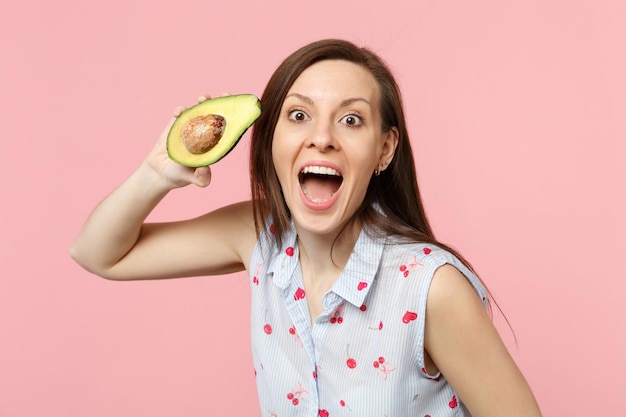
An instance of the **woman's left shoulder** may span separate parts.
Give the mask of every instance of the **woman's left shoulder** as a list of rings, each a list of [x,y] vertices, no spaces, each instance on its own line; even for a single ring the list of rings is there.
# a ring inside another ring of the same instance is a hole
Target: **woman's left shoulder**
[[[430,288],[436,282],[437,287],[441,286],[453,293],[457,290],[457,286],[471,289],[475,299],[477,294],[479,299],[486,307],[488,298],[488,293],[486,287],[476,273],[454,253],[436,244],[420,242],[409,242],[397,240],[390,247],[388,258],[391,262],[404,264],[406,277],[416,271],[427,281]]]
[[[464,275],[474,274],[455,254],[436,244],[423,242],[415,242],[392,238],[388,242],[387,249],[389,258],[411,258],[424,267],[434,270],[446,264],[450,264],[460,271]]]

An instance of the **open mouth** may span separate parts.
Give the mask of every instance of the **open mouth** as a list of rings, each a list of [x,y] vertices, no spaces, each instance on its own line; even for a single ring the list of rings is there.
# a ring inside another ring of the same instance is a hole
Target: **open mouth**
[[[343,180],[341,174],[335,169],[325,166],[320,166],[312,165],[303,168],[299,175],[299,180],[303,194],[308,201],[314,204],[320,205],[329,201],[340,188]]]

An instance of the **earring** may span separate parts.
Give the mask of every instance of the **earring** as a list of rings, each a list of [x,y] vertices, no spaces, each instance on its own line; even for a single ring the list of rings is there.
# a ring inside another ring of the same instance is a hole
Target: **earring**
[[[379,176],[382,171],[387,167],[388,163],[389,162],[381,162],[379,166],[374,172],[375,175],[378,176]]]

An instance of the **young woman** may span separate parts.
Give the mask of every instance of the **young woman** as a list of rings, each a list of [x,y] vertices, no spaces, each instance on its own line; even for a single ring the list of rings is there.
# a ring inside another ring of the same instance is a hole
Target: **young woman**
[[[261,98],[263,113],[253,128],[251,158],[252,201],[241,202],[190,220],[158,224],[144,223],[149,213],[171,189],[191,184],[206,187],[210,181],[209,167],[190,169],[170,161],[165,150],[166,129],[142,165],[94,210],[72,248],[72,257],[86,269],[105,278],[123,280],[223,274],[245,270],[249,271],[252,299],[252,345],[262,415],[277,416],[537,416],[541,415],[531,390],[503,344],[490,319],[488,293],[467,262],[449,247],[435,240],[421,203],[399,89],[387,66],[374,53],[342,40],[323,40],[305,46],[287,58],[273,74]]]

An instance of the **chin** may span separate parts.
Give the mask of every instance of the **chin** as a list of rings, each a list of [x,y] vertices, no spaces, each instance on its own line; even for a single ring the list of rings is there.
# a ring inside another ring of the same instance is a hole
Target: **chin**
[[[299,232],[305,232],[319,236],[329,236],[336,237],[345,227],[354,214],[336,205],[326,210],[312,210],[301,206],[291,212],[293,220]]]

